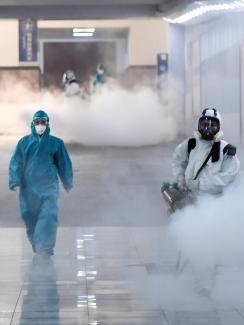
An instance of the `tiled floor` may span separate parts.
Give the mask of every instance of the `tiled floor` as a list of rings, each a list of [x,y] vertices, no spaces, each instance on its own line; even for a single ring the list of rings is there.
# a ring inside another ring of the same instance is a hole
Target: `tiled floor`
[[[218,295],[218,290],[225,282],[226,271],[221,270],[217,277],[217,284],[211,298],[200,297],[194,290],[194,280],[192,274],[187,270],[180,274],[175,273],[175,265],[177,250],[172,239],[167,233],[167,227],[134,228],[120,227],[114,227],[98,228],[60,228],[58,238],[55,256],[49,261],[40,261],[32,254],[23,229],[19,228],[7,228],[0,231],[1,238],[5,238],[5,243],[1,239],[0,266],[0,324],[44,325],[48,324],[55,325],[101,324],[116,325],[154,325],[158,324],[175,325],[213,325],[237,325],[244,324],[244,300],[229,300]],[[243,273],[241,269],[231,270],[232,277],[232,284],[243,285],[244,281],[237,277]],[[6,249],[8,245],[7,238],[12,238],[15,244]]]
[[[160,191],[160,181],[171,179],[170,160],[174,145],[159,146],[133,149],[125,148],[70,148],[75,172],[75,187],[70,195],[61,195],[60,208],[60,223],[55,254],[51,261],[41,262],[33,256],[18,212],[18,197],[7,190],[7,176],[8,162],[16,140],[6,139],[0,143],[1,162],[0,171],[0,308],[0,325],[117,325],[244,325],[244,268],[240,266],[231,268],[218,267],[215,285],[210,298],[199,296],[194,288],[195,280],[191,267],[186,267],[180,274],[175,268],[179,250],[169,229],[169,220],[165,212]]]

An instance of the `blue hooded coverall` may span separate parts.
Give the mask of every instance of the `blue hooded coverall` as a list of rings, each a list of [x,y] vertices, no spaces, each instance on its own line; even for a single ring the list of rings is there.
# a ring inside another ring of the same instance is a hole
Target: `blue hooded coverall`
[[[53,250],[55,245],[58,220],[58,214],[57,201],[59,193],[58,175],[63,183],[64,188],[68,191],[72,188],[73,182],[73,177],[72,164],[63,141],[56,137],[50,135],[50,129],[48,125],[41,138],[36,132],[34,122],[32,122],[31,127],[32,133],[20,139],[10,162],[9,171],[9,189],[14,190],[18,185],[20,189],[19,197],[20,201],[20,209],[23,220],[26,226],[27,235],[34,251],[41,255],[53,255]],[[37,111],[33,117],[33,121],[38,118],[43,118],[49,121],[48,115],[42,111]]]

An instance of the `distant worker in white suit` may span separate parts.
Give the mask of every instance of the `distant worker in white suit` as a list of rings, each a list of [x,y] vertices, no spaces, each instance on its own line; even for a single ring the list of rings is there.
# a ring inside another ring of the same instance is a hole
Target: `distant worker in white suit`
[[[80,96],[81,94],[81,90],[79,85],[76,79],[76,77],[73,71],[71,70],[67,70],[63,75],[62,82],[64,85],[64,92],[65,96],[69,97],[76,96]]]

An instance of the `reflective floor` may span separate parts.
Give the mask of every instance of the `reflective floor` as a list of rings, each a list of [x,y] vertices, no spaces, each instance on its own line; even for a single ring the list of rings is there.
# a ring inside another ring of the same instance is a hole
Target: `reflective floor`
[[[166,214],[160,191],[160,180],[171,179],[170,160],[174,145],[135,149],[96,148],[88,149],[74,147],[70,148],[75,171],[75,186],[73,192],[67,195],[62,192],[60,204],[60,223],[55,254],[51,260],[39,260],[31,251],[18,212],[17,196],[7,191],[7,167],[14,141],[9,140],[0,144],[2,156],[1,178],[0,243],[0,325],[20,324],[25,325],[76,325],[80,324],[127,325],[235,325],[244,324],[244,268],[240,265],[227,268],[221,265],[217,266],[216,281],[211,297],[200,296],[195,289],[195,279],[191,268],[186,266],[182,272],[176,271],[176,266],[179,250],[169,229],[169,219]]]
[[[151,325],[162,324],[183,325],[214,324],[244,324],[244,295],[240,296],[238,301],[223,297],[223,293],[231,295],[238,286],[243,283],[242,270],[233,269],[228,272],[220,270],[217,277],[217,284],[212,298],[200,297],[194,290],[192,274],[187,271],[177,275],[175,268],[177,253],[174,243],[167,232],[167,227],[150,227],[144,228],[124,227],[70,228],[59,228],[59,234],[57,242],[56,255],[49,261],[41,261],[32,255],[23,230],[19,228],[1,229],[0,272],[0,311],[0,324],[42,324],[62,325],[95,324]],[[225,292],[222,287],[224,283]]]

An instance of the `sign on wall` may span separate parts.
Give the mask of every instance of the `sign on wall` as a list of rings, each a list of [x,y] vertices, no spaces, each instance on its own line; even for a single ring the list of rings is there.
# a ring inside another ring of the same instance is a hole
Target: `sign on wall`
[[[22,62],[28,62],[37,61],[37,21],[35,20],[30,19],[26,19],[24,20],[19,20],[19,61]]]
[[[159,76],[165,73],[166,71],[167,73],[168,67],[168,54],[166,53],[161,53],[157,54],[157,71]]]

